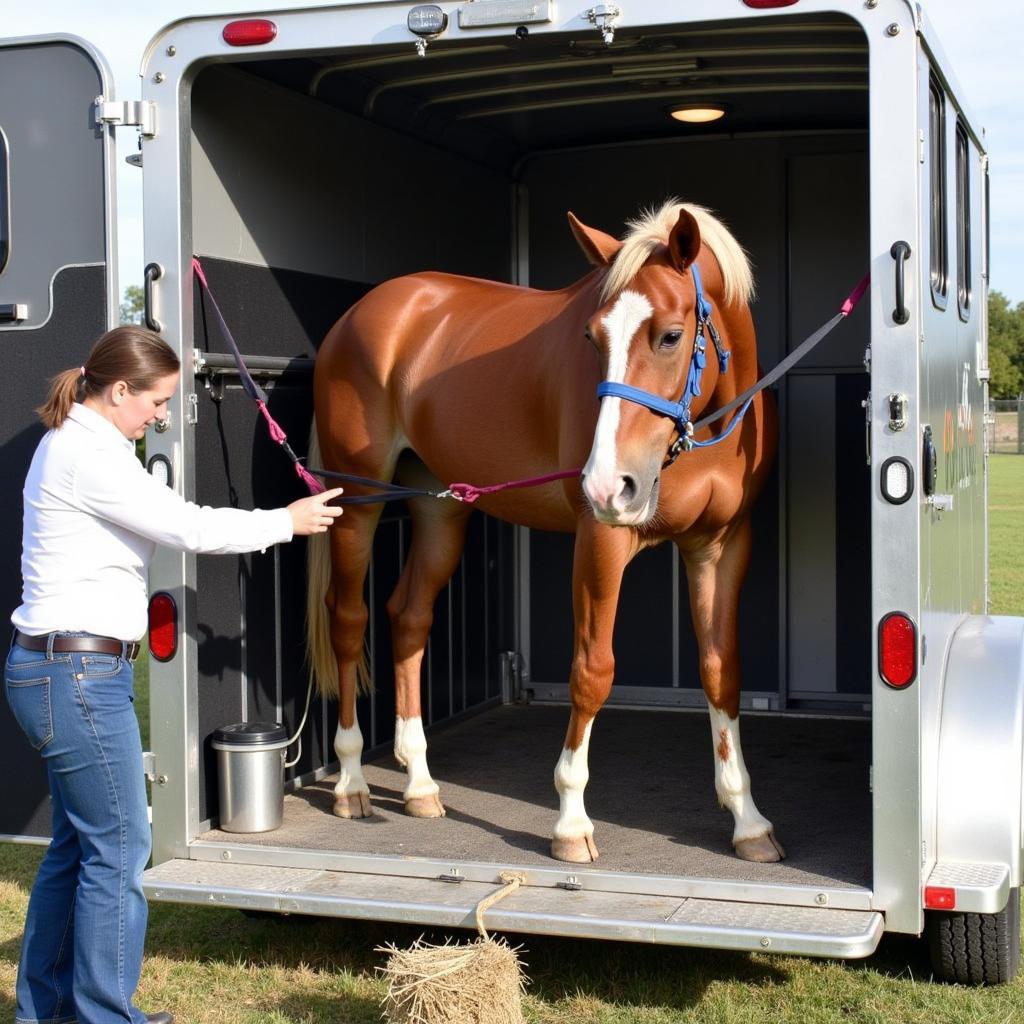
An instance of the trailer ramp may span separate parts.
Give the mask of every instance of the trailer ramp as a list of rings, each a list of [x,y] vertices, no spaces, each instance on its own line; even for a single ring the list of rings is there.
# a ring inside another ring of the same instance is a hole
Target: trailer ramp
[[[487,927],[499,931],[844,958],[864,957],[875,951],[883,931],[882,914],[873,911],[773,905],[730,900],[593,891],[527,884],[486,912]],[[475,928],[474,907],[502,883],[459,881],[330,870],[174,859],[147,871],[145,886],[151,901],[222,906],[243,909],[416,924],[447,928]]]

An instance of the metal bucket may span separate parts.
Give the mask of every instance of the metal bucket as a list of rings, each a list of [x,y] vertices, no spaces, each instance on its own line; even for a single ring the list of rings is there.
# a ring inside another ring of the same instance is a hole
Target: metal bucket
[[[283,816],[283,786],[285,753],[289,736],[283,726],[277,723],[245,722],[226,726],[216,730],[212,738],[213,749],[217,752],[220,811],[220,828],[226,831],[252,833],[274,830],[281,825]]]

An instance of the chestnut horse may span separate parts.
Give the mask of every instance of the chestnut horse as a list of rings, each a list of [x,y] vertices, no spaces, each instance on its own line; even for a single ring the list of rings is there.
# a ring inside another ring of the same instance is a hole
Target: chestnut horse
[[[698,281],[712,307],[707,329],[722,340],[719,359],[707,358],[689,419],[721,407],[757,381],[758,363],[749,305],[753,284],[747,256],[722,223],[704,208],[672,201],[632,223],[623,241],[569,217],[572,232],[594,269],[566,289],[545,291],[441,273],[418,273],[382,283],[349,309],[328,334],[315,362],[314,393],[319,456],[325,469],[424,486],[425,480],[491,482],[530,477],[586,463],[579,478],[483,496],[478,505],[490,515],[531,528],[575,532],[572,594],[576,633],[570,678],[571,712],[563,750],[553,773],[560,805],[550,850],[560,861],[589,862],[598,856],[584,802],[592,721],[610,693],[614,675],[613,628],[623,571],[637,552],[668,539],[676,544],[686,568],[701,680],[710,711],[717,796],[734,817],[733,846],[743,860],[777,861],[785,854],[754,802],[740,744],[737,606],[751,551],[751,508],[769,470],[778,439],[774,403],[760,391],[737,429],[713,446],[685,451],[673,465],[664,465],[676,426],[627,397],[595,395],[600,380],[630,385],[674,402],[683,391],[705,335],[698,327]],[[353,505],[310,555],[309,631],[314,667],[322,691],[341,697],[335,747],[341,765],[333,811],[343,818],[373,813],[361,766],[362,738],[354,711],[368,614],[363,591],[380,505]],[[408,772],[405,812],[425,818],[445,815],[437,785],[429,773],[421,714],[421,666],[436,597],[458,565],[471,507],[455,500],[411,499],[412,541],[404,567],[387,607],[392,624],[396,693],[395,757]],[[726,434],[721,422],[696,434],[695,441]]]

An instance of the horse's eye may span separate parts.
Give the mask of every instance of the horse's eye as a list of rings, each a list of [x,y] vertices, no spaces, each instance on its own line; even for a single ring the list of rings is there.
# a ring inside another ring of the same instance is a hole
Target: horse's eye
[[[584,337],[590,344],[594,345],[594,339],[591,331],[588,325],[584,330]]]
[[[671,349],[677,347],[682,337],[683,331],[671,331],[664,334],[660,341],[660,347],[664,349]]]

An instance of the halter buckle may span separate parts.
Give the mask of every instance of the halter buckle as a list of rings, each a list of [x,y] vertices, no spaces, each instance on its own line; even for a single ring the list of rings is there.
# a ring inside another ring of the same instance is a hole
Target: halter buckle
[[[681,451],[690,451],[694,446],[693,436],[694,430],[692,422],[687,420],[678,434],[677,438],[670,446],[666,460],[663,464],[663,469],[672,465],[676,460]]]

